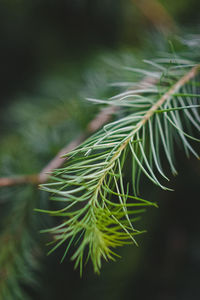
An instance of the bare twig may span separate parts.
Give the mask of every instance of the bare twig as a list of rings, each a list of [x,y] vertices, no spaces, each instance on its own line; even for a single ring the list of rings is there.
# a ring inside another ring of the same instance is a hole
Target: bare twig
[[[44,167],[38,175],[38,183],[42,183],[46,182],[49,176],[49,175],[52,171],[53,170],[58,168],[63,165],[63,164],[66,160],[66,158],[63,158],[63,154],[64,156],[67,152],[68,153],[77,147],[84,139],[86,135],[84,133],[77,138],[71,142],[65,147],[59,151],[55,157]]]
[[[35,174],[19,176],[15,177],[8,177],[0,178],[0,187],[27,184],[39,184],[43,183],[47,181],[50,175],[50,174],[53,170],[58,168],[63,165],[63,164],[66,160],[67,159],[62,157],[62,156],[76,148],[82,141],[86,138],[87,134],[91,134],[93,133],[100,128],[110,120],[113,113],[117,110],[116,107],[111,106],[99,112],[93,120],[88,124],[86,132],[82,134],[58,152],[54,158],[43,168],[39,174]]]
[[[6,177],[0,178],[0,187],[9,186],[25,184],[29,183],[33,184],[37,184],[38,182],[38,175],[36,174],[32,174],[30,175],[26,175],[14,177]]]

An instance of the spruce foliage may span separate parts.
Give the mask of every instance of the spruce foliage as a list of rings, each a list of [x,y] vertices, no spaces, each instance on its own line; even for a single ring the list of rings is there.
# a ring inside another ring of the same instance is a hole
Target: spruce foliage
[[[144,211],[144,207],[156,204],[139,197],[140,177],[143,172],[154,184],[165,190],[171,189],[162,183],[162,178],[169,181],[162,167],[161,153],[164,152],[170,168],[173,174],[177,173],[174,164],[174,142],[179,143],[188,157],[191,153],[198,158],[198,154],[190,141],[200,141],[196,136],[191,134],[191,126],[199,131],[200,127],[199,120],[199,74],[200,66],[194,62],[182,58],[170,59],[166,57],[147,61],[147,69],[142,69],[129,67],[128,71],[145,76],[146,80],[131,83],[129,89],[108,99],[87,99],[95,103],[116,106],[120,109],[114,121],[106,125],[98,132],[89,138],[71,153],[67,154],[68,160],[64,167],[54,171],[51,182],[43,185],[42,189],[51,193],[51,200],[62,202],[61,208],[57,210],[39,211],[47,213],[52,216],[60,217],[62,221],[55,227],[42,231],[52,233],[53,239],[51,244],[55,244],[49,254],[61,245],[66,242],[66,250],[63,256],[62,261],[73,243],[77,246],[72,258],[75,262],[75,267],[79,266],[82,274],[82,265],[91,258],[95,272],[99,273],[101,266],[101,258],[108,259],[114,259],[117,255],[113,249],[131,242],[137,243],[134,236],[141,233],[135,225],[139,214]],[[131,159],[132,180],[128,183],[124,181],[124,167]]]

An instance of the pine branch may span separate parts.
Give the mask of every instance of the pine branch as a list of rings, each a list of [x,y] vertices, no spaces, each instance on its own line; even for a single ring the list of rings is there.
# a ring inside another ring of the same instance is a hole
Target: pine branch
[[[198,121],[198,111],[199,105],[193,100],[200,96],[195,87],[196,82],[191,81],[198,75],[200,67],[179,59],[175,62],[164,60],[162,65],[159,61],[148,62],[157,69],[162,71],[156,72],[130,68],[130,71],[147,75],[157,79],[161,78],[157,86],[153,84],[133,90],[129,90],[107,100],[87,99],[96,103],[105,104],[125,108],[124,113],[129,113],[125,117],[104,126],[104,128],[92,136],[76,149],[66,156],[70,158],[64,167],[54,171],[51,182],[42,186],[43,189],[53,194],[52,200],[62,203],[61,209],[54,211],[37,210],[54,216],[58,216],[66,218],[61,224],[43,232],[51,232],[54,236],[53,246],[49,254],[69,239],[68,245],[64,254],[64,259],[71,244],[76,244],[78,239],[80,245],[72,257],[76,261],[75,268],[79,265],[81,271],[86,248],[88,248],[88,255],[92,260],[95,272],[99,272],[101,265],[101,258],[114,259],[116,254],[110,249],[123,245],[132,241],[136,243],[134,236],[141,233],[131,224],[138,219],[131,217],[143,211],[144,206],[156,205],[137,196],[141,171],[155,184],[166,190],[170,189],[161,184],[155,173],[154,166],[163,178],[168,179],[162,170],[159,153],[159,144],[163,147],[172,172],[175,173],[172,156],[173,148],[173,128],[180,137],[187,155],[190,152],[199,157],[186,138],[198,140],[184,132],[184,127],[180,119],[180,113],[198,129],[198,123],[193,119],[189,110],[191,110],[193,115]],[[129,184],[125,185],[123,175],[123,168],[127,161],[128,153],[132,155],[132,169],[133,191],[130,191]],[[191,67],[189,71],[184,70]],[[167,64],[167,68],[163,64]]]

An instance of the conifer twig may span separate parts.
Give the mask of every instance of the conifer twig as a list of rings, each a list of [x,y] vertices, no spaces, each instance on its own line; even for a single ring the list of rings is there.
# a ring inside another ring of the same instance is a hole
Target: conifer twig
[[[200,142],[200,140],[186,133],[178,111],[188,109],[183,112],[183,121],[190,121],[199,130],[199,125],[187,110],[200,108],[196,103],[196,99],[199,95],[198,89],[193,90],[196,78],[200,70],[200,65],[184,63],[181,67],[179,59],[168,71],[166,77],[161,78],[162,72],[166,72],[166,67],[155,62],[149,62],[163,71],[159,72],[150,72],[135,68],[130,69],[136,72],[146,73],[157,79],[155,84],[147,87],[140,87],[136,90],[123,92],[106,100],[102,99],[87,99],[95,103],[108,104],[126,108],[121,112],[122,117],[106,125],[98,132],[69,154],[70,159],[64,167],[53,172],[52,181],[42,185],[41,189],[52,194],[50,200],[64,202],[60,209],[52,210],[35,209],[38,212],[61,218],[61,223],[52,228],[44,229],[43,233],[49,232],[53,234],[52,246],[49,255],[68,240],[62,261],[66,258],[69,247],[79,241],[79,247],[75,251],[72,257],[75,262],[75,268],[80,266],[80,274],[82,274],[83,263],[84,257],[91,258],[95,272],[99,274],[101,266],[101,259],[113,259],[117,254],[112,250],[129,242],[136,243],[134,236],[143,232],[137,230],[133,224],[135,220],[132,216],[136,213],[139,206],[157,206],[156,203],[138,197],[141,173],[145,174],[154,184],[165,190],[172,190],[163,185],[157,176],[157,170],[165,180],[169,180],[162,170],[160,149],[163,145],[172,173],[175,170],[173,164],[174,139],[176,131],[187,154],[191,153],[199,159],[198,154],[188,142],[187,137]],[[123,167],[126,163],[130,164],[130,152],[132,156],[132,163],[130,167],[132,175],[132,187],[129,189],[129,182],[124,181]],[[127,107],[132,107],[127,115]],[[169,135],[174,138],[170,140]],[[159,78],[163,80],[158,82]],[[180,66],[183,70],[179,70]]]

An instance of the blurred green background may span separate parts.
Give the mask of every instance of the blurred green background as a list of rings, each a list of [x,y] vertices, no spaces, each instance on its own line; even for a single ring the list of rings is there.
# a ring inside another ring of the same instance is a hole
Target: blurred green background
[[[200,23],[199,14],[200,4],[199,0],[160,1],[174,26],[163,29],[154,14],[155,22],[132,0],[13,0],[0,0],[0,53],[1,99],[0,122],[0,176],[8,176],[38,173],[53,156],[65,145],[84,131],[88,123],[97,114],[97,107],[89,104],[84,100],[86,96],[95,96],[102,97],[114,92],[107,85],[117,80],[122,76],[117,66],[129,62],[133,64],[136,58],[144,58],[154,55],[153,49],[162,50],[170,36],[188,33],[198,33]],[[145,182],[144,196],[159,202],[159,209],[148,210],[142,221],[143,227],[148,229],[148,233],[139,238],[139,247],[129,246],[119,250],[122,258],[114,262],[104,263],[100,276],[93,275],[92,265],[87,264],[82,280],[68,256],[63,264],[59,262],[64,249],[60,249],[46,258],[45,238],[38,233],[40,229],[50,226],[53,221],[46,217],[40,216],[33,212],[34,207],[49,207],[47,196],[33,187],[25,186],[0,189],[0,244],[0,299],[42,299],[102,299],[109,300],[134,299],[171,300],[200,299],[200,244],[199,207],[198,203],[200,167],[193,158],[187,161],[183,155],[177,152],[177,166],[180,174],[169,183],[176,191],[172,193],[161,191]]]

